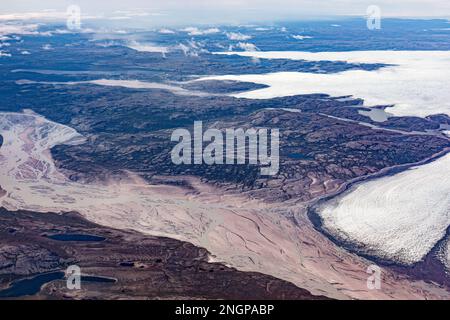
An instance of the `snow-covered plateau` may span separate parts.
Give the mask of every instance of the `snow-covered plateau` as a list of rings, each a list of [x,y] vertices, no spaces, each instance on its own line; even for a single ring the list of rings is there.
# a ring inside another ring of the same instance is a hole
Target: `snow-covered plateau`
[[[424,117],[428,115],[441,113],[450,114],[450,91],[448,87],[450,80],[450,51],[362,51],[340,52],[326,52],[256,51],[254,52],[222,52],[217,54],[237,55],[262,59],[284,59],[314,61],[339,61],[354,64],[382,64],[387,66],[372,71],[364,70],[351,70],[333,73],[280,72],[264,74],[230,75],[207,77],[200,80],[232,80],[257,83],[267,85],[266,88],[235,94],[234,96],[243,98],[262,99],[303,94],[328,94],[335,97],[351,95],[356,98],[364,99],[365,106],[386,105],[394,105],[386,110],[396,116],[415,116]]]

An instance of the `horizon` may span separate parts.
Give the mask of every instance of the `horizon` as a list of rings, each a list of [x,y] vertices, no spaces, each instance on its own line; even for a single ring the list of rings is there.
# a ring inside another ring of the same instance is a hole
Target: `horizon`
[[[125,5],[121,2],[114,0],[107,3],[103,0],[94,2],[84,0],[72,1],[65,0],[61,1],[48,0],[37,3],[27,0],[19,0],[14,3],[0,4],[0,22],[27,21],[63,21],[67,16],[67,9],[74,4],[80,8],[82,20],[90,22],[99,21],[119,25],[127,24],[132,26],[147,27],[179,26],[192,24],[199,25],[220,25],[267,24],[285,21],[336,20],[367,17],[367,11],[369,7],[374,5],[380,8],[382,18],[403,19],[443,19],[448,20],[450,16],[450,2],[441,0],[428,1],[418,0],[403,0],[390,3],[384,0],[375,2],[367,0],[361,1],[346,0],[318,1],[302,0],[298,1],[288,0],[275,1],[271,0],[258,1],[254,0],[240,1],[236,0],[225,3],[216,3],[212,4],[201,0],[194,0],[181,2],[177,0],[167,1],[153,1],[131,0]]]

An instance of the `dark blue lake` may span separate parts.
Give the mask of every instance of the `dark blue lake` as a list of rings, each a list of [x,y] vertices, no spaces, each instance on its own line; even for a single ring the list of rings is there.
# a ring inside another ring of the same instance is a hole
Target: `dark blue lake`
[[[83,234],[53,234],[55,235],[51,235],[47,236],[48,238],[59,241],[71,241],[90,242],[98,242],[106,240],[106,238],[99,236]]]
[[[0,291],[0,298],[15,298],[37,294],[41,289],[44,284],[49,283],[56,280],[61,280],[65,279],[65,273],[60,271],[55,272],[47,273],[37,275],[31,278],[16,281],[11,284],[10,287]],[[114,283],[118,281],[112,278],[97,276],[81,276],[81,285],[83,282],[108,283]]]
[[[64,278],[64,272],[53,272],[51,273],[41,274],[31,278],[27,279],[20,280],[12,283],[10,287],[1,291],[0,292],[0,298],[11,298],[24,296],[31,295],[38,293],[43,285],[52,281],[56,280],[60,280]]]

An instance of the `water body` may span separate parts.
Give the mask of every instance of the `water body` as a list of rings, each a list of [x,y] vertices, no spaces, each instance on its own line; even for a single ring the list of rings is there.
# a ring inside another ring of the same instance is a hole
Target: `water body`
[[[100,242],[106,240],[106,238],[104,237],[92,235],[82,234],[56,234],[47,236],[49,238],[53,240],[62,241],[71,241],[90,242]]]
[[[289,153],[291,154],[286,155],[290,158],[298,160],[313,160],[314,158],[310,156],[304,154],[296,153]]]
[[[41,274],[28,279],[20,280],[12,283],[10,287],[1,291],[0,292],[0,298],[15,298],[19,297],[32,295],[36,294],[40,291],[42,286],[47,283],[57,280],[63,280],[65,275],[64,272],[50,272],[52,273]]]
[[[376,108],[371,108],[368,110],[359,110],[358,113],[365,116],[369,117],[372,121],[377,122],[384,122],[388,120],[392,115],[392,114],[387,113],[385,110]]]
[[[0,291],[0,298],[17,298],[21,297],[34,295],[40,292],[42,286],[48,283],[52,282],[56,280],[61,280],[65,279],[65,273],[61,271],[56,271],[58,272],[53,272],[42,274],[37,275],[33,277],[16,281],[11,284],[9,288]],[[85,275],[81,277],[81,285],[83,282],[98,283],[114,283],[118,281],[112,278],[106,277]]]

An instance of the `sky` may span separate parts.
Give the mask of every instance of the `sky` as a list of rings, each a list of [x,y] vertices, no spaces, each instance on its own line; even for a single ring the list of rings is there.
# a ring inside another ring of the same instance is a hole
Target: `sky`
[[[45,10],[55,10],[64,13],[69,5],[78,5],[83,14],[92,18],[96,16],[115,16],[117,20],[124,20],[137,17],[145,17],[149,24],[164,25],[194,23],[243,23],[301,19],[340,16],[365,16],[368,6],[373,5],[379,6],[384,17],[450,17],[450,0],[444,0],[307,0],[170,0],[34,0],[22,0],[6,1],[2,0],[0,4],[0,20],[2,15],[15,13],[34,12]]]

